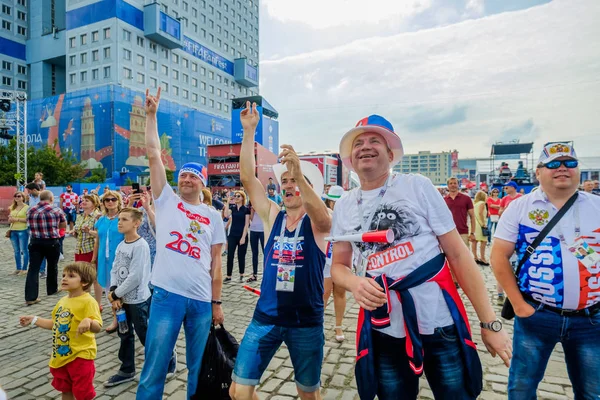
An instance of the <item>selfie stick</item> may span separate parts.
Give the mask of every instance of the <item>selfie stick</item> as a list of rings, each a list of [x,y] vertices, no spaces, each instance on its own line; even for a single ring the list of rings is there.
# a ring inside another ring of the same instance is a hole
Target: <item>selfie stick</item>
[[[392,229],[387,229],[389,230],[375,231],[363,233],[359,233],[348,235],[334,236],[326,237],[325,240],[333,243],[338,242],[355,242],[378,243],[392,243],[394,239],[394,233]]]
[[[243,288],[259,296],[260,296],[261,292],[259,289],[256,289],[246,285],[244,285]]]

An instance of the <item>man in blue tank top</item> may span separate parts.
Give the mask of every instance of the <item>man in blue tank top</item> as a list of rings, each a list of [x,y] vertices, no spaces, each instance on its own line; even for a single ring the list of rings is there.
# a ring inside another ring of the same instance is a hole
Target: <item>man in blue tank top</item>
[[[286,211],[281,211],[280,206],[268,199],[261,182],[255,177],[254,135],[259,119],[255,104],[248,103],[240,116],[244,132],[240,156],[240,172],[242,184],[252,200],[253,207],[263,221],[265,234],[268,239],[264,252],[264,272],[261,288],[261,293],[253,318],[246,331],[239,349],[233,374],[230,395],[234,400],[258,400],[255,388],[273,356],[284,341],[287,346],[292,360],[298,393],[301,399],[320,399],[320,376],[323,357],[324,336],[323,329],[323,270],[325,263],[326,238],[331,228],[331,218],[324,203],[320,198],[324,186],[323,177],[314,164],[300,160],[291,145],[281,145],[280,163],[272,167],[281,187]]]

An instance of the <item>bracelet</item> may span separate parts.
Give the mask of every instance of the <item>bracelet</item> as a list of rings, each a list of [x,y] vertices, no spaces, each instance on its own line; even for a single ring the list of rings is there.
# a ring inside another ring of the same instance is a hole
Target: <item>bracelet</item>
[[[34,316],[30,324],[31,327],[34,327],[39,318],[38,316]]]
[[[220,300],[212,300],[211,303],[217,305],[221,305],[222,303],[222,301]]]

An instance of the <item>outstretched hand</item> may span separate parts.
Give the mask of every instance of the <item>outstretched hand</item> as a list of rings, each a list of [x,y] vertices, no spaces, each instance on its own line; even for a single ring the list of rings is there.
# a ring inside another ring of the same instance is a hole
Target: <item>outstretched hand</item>
[[[255,132],[257,126],[260,119],[257,109],[256,103],[252,103],[252,106],[248,100],[245,107],[242,111],[240,115],[240,120],[244,131],[248,130],[249,131]]]
[[[161,87],[159,86],[156,96],[153,96],[149,94],[149,89],[146,90],[146,96],[145,107],[146,115],[156,115],[160,101]]]

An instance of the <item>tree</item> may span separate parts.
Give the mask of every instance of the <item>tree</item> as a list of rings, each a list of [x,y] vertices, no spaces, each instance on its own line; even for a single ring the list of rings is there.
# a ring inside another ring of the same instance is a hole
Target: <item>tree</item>
[[[79,181],[85,174],[85,170],[79,165],[71,150],[63,151],[58,155],[53,148],[49,146],[44,146],[40,148],[36,148],[32,146],[28,146],[27,157],[27,169],[28,171],[27,182],[33,181],[35,172],[42,172],[47,186],[63,186],[70,182]],[[16,139],[11,139],[7,146],[0,146],[0,185],[15,185],[17,168],[16,165]]]
[[[102,183],[106,181],[107,170],[103,167],[99,167],[91,170],[91,175],[88,177],[82,180],[82,182],[89,183]]]
[[[167,182],[172,186],[177,186],[177,184],[174,180],[174,173],[172,170],[168,169],[165,170],[166,174]]]

